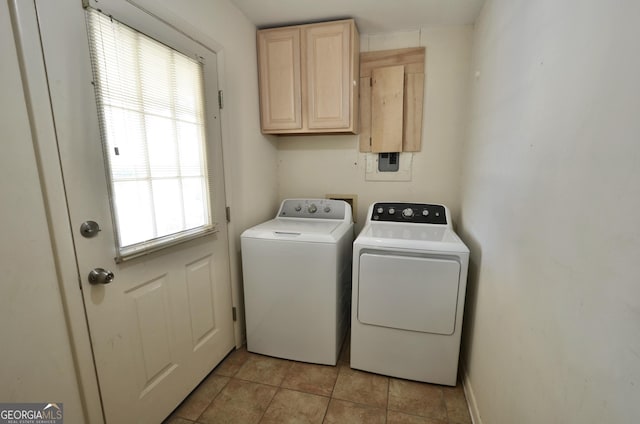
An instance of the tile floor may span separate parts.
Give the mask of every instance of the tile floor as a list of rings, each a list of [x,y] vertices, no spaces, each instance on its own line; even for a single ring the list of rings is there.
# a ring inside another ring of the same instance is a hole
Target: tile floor
[[[420,383],[353,370],[349,366],[349,350],[347,342],[336,367],[316,365],[278,359],[251,353],[244,348],[232,352],[190,395],[163,424],[202,424],[229,423],[248,424],[252,423],[271,424],[303,423],[348,424],[472,424],[461,385],[450,387]]]

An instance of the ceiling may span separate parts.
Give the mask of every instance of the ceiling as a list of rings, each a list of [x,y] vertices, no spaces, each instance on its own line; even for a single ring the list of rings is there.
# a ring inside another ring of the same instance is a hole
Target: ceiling
[[[475,20],[485,0],[312,0],[232,0],[258,28],[270,27],[301,23],[323,21],[344,18],[355,18],[360,34],[369,34],[390,32],[413,29],[428,26],[472,24]]]

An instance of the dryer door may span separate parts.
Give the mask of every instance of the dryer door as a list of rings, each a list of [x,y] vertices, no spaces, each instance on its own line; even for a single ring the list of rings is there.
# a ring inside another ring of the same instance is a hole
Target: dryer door
[[[448,335],[454,334],[460,272],[460,264],[456,259],[430,257],[404,256],[381,253],[362,253],[360,256],[359,269],[357,317],[360,323],[421,332]]]

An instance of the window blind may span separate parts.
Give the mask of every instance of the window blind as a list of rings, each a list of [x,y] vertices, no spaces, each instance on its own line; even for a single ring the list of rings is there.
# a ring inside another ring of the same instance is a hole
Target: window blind
[[[103,149],[110,187],[110,198],[117,242],[117,262],[161,247],[214,231],[211,213],[210,185],[206,149],[204,88],[202,63],[183,54],[93,9],[86,8],[92,67]]]

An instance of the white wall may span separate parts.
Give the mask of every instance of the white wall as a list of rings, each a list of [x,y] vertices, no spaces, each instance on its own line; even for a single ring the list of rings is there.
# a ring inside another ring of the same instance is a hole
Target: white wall
[[[85,421],[63,308],[57,272],[53,257],[51,234],[48,225],[24,95],[7,2],[0,2],[0,85],[2,94],[0,98],[0,120],[2,151],[0,155],[0,391],[0,402],[62,402],[65,422],[81,422]]]
[[[464,364],[483,423],[636,423],[640,416],[640,238],[639,214],[640,198],[640,3],[631,1],[557,0],[488,0],[475,29],[472,74],[472,104],[462,184],[462,234],[473,252],[465,328]]]
[[[422,151],[413,155],[413,167],[412,180],[408,182],[374,182],[365,180],[365,154],[358,152],[358,136],[339,135],[335,136],[315,136],[273,137],[278,147],[278,194],[280,199],[292,197],[323,197],[327,194],[358,194],[358,215],[356,229],[360,229],[364,221],[368,206],[375,201],[387,200],[433,202],[442,202],[451,208],[455,218],[459,214],[459,187],[460,169],[468,88],[467,79],[469,68],[472,28],[468,26],[431,28],[413,31],[385,34],[361,35],[361,51],[369,51],[422,46],[426,46],[426,75],[422,146]]]
[[[226,173],[230,177],[226,182],[228,203],[231,208],[232,220],[230,225],[231,265],[235,304],[242,310],[240,235],[247,228],[274,216],[278,208],[276,167],[277,151],[274,142],[260,133],[256,40],[256,28],[229,0],[190,0],[177,2],[173,0],[134,0],[138,4],[217,51],[221,70],[221,85],[225,93],[222,126]],[[244,330],[242,322],[236,330]],[[237,333],[237,338],[244,339],[244,335]]]

